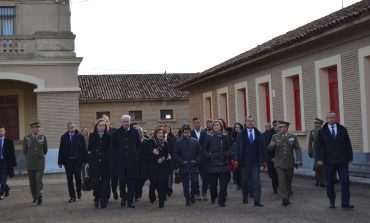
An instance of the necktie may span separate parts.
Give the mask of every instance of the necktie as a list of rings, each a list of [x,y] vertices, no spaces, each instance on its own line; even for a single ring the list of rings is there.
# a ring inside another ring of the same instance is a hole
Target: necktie
[[[0,158],[2,161],[3,157],[3,140],[1,137],[0,142]]]
[[[335,133],[334,126],[331,126],[331,133],[333,138],[335,138],[336,134]]]
[[[249,130],[249,139],[251,145],[253,142],[253,137],[252,130]]]

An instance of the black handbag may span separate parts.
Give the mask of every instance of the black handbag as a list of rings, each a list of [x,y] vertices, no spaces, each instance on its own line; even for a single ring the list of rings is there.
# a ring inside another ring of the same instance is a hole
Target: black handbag
[[[90,176],[89,175],[89,169],[87,166],[85,170],[86,170],[86,175],[83,179],[82,184],[82,190],[85,191],[91,191],[93,188],[92,180]]]

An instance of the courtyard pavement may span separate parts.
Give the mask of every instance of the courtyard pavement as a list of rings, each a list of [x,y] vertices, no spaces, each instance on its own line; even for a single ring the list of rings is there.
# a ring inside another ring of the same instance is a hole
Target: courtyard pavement
[[[235,184],[229,184],[228,191],[227,207],[221,208],[209,201],[198,201],[190,207],[185,207],[181,184],[174,184],[174,194],[167,201],[163,209],[158,209],[158,203],[150,204],[148,197],[148,181],[145,186],[143,197],[136,205],[136,209],[120,208],[120,201],[110,200],[107,209],[94,208],[92,192],[83,192],[83,198],[73,203],[68,203],[68,194],[65,174],[49,174],[44,176],[44,202],[40,207],[31,203],[32,199],[29,192],[28,179],[25,175],[14,177],[8,181],[11,188],[10,196],[0,201],[0,223],[43,222],[83,223],[105,222],[113,223],[117,222],[126,223],[168,223],[189,222],[204,223],[208,222],[215,223],[221,222],[230,223],[243,223],[254,222],[273,223],[277,222],[292,223],[320,222],[325,223],[353,222],[357,223],[370,222],[370,187],[366,185],[351,185],[351,203],[355,205],[355,210],[341,210],[340,205],[340,198],[339,185],[337,185],[337,209],[330,209],[324,188],[313,187],[313,179],[309,177],[295,176],[293,183],[294,194],[291,200],[293,204],[285,208],[281,206],[281,200],[279,195],[273,195],[271,187],[271,181],[265,173],[261,174],[262,189],[262,202],[266,207],[254,207],[251,198],[249,204],[242,204],[241,191],[236,189]]]

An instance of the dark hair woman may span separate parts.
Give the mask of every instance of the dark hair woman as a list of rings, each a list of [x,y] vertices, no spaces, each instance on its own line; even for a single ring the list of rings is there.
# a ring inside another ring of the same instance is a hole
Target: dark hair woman
[[[89,170],[90,176],[92,180],[93,186],[93,193],[95,197],[94,201],[95,203],[95,207],[99,207],[99,202],[101,207],[106,209],[109,195],[110,169],[110,158],[111,138],[109,134],[107,134],[107,127],[105,119],[99,119],[96,123],[93,133],[89,135],[89,143],[88,147],[89,159],[88,161],[89,165]]]
[[[158,193],[159,203],[159,208],[163,208],[167,190],[168,188],[168,180],[170,172],[170,165],[169,160],[171,160],[171,157],[168,151],[168,144],[164,138],[165,134],[164,128],[158,127],[154,132],[152,139],[150,139],[145,150],[146,152],[146,158],[148,166],[148,175],[150,180],[149,193],[149,198],[152,204],[156,200],[155,189]]]
[[[243,129],[243,125],[240,123],[236,122],[234,125],[232,134],[231,139],[231,144],[232,148],[231,157],[234,157],[234,155],[236,151],[236,147],[235,143],[237,136]],[[233,183],[237,185],[237,190],[240,190],[241,188],[241,174],[239,166],[236,170],[232,171],[233,173]]]
[[[205,141],[204,148],[208,162],[208,170],[210,183],[211,200],[213,204],[218,196],[218,203],[220,207],[225,207],[226,205],[227,188],[228,182],[229,173],[228,160],[230,156],[230,145],[228,137],[223,133],[223,126],[221,121],[215,120],[212,126],[212,132],[209,133]],[[218,180],[220,185],[220,189],[218,193]]]

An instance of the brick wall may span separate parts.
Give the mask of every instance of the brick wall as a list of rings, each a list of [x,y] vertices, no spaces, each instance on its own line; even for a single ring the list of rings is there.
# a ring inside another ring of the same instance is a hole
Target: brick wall
[[[48,140],[48,144],[49,148],[59,148],[60,139],[61,135],[66,131],[66,124],[71,121],[76,123],[77,128],[79,128],[79,93],[37,93],[37,117],[41,124],[41,133],[45,135]]]
[[[189,101],[144,101],[140,102],[127,102],[95,103],[80,103],[80,109],[79,114],[81,123],[81,127],[87,127],[91,133],[95,124],[96,118],[96,112],[110,112],[111,120],[113,127],[118,128],[121,126],[120,119],[123,114],[127,114],[131,111],[142,111],[142,122],[137,122],[142,128],[149,131],[153,130],[160,125],[166,124],[170,124],[172,128],[174,133],[177,133],[178,128],[180,128],[183,123],[189,123],[190,119],[189,112]],[[160,109],[172,109],[174,114],[174,120],[164,121],[160,120]]]

